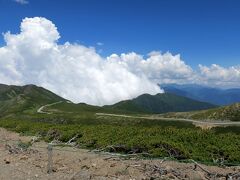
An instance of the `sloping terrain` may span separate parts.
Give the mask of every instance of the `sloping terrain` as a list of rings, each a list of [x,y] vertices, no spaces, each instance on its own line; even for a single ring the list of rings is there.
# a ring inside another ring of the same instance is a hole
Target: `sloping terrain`
[[[229,105],[235,103],[240,102],[240,89],[234,88],[236,89],[224,89],[214,88],[197,85],[186,85],[168,84],[164,84],[159,87],[163,88],[165,92],[167,92],[186,97],[200,101],[207,102],[212,104],[223,105]]]
[[[44,88],[33,85],[20,86],[16,86],[0,85],[0,110],[1,116],[13,113],[13,114],[26,112],[30,113],[33,111],[35,112],[37,108],[41,106],[49,103],[53,103],[58,101],[62,101],[66,100],[48,90],[44,89]]]
[[[208,109],[216,107],[217,106],[208,103],[196,101],[189,98],[184,97],[172,94],[173,93],[165,93],[161,94],[153,95],[145,94],[131,100],[122,101],[113,105],[109,106],[105,106],[105,108],[115,109],[119,110],[123,110],[131,112],[148,113],[157,113],[176,112],[191,111],[195,110],[199,110]]]
[[[219,120],[225,120],[236,121],[240,121],[240,103],[237,103],[227,106],[214,109],[203,111],[199,111],[201,112],[196,113],[191,117],[194,119],[202,119]]]
[[[206,120],[218,120],[225,121],[223,120],[234,121],[240,121],[240,103],[236,103],[231,105],[217,108],[206,110],[190,112],[184,112],[168,113],[161,115],[162,117],[175,118],[185,118],[189,119]]]

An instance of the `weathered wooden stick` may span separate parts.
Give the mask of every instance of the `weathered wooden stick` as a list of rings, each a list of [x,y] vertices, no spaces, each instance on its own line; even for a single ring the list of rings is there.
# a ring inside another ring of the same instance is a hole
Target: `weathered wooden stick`
[[[74,137],[69,140],[66,144],[69,144],[79,136],[77,133]]]
[[[195,165],[194,170],[198,167],[209,175],[213,175],[214,174],[205,169],[199,164],[195,161],[193,159],[192,161]]]
[[[52,144],[48,144],[48,148],[47,146],[48,152],[48,162],[47,173],[49,173],[49,174],[53,172],[52,165],[53,167],[52,156],[52,151],[53,149]]]

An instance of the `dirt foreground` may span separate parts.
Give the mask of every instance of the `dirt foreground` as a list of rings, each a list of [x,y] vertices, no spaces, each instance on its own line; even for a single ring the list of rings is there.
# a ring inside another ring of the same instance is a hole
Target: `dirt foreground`
[[[202,165],[195,167],[195,163],[179,163],[174,161],[152,160],[141,160],[134,158],[125,160],[117,156],[114,156],[110,154],[97,154],[87,150],[70,147],[53,147],[53,173],[47,173],[48,161],[47,143],[43,142],[36,142],[26,150],[19,148],[18,141],[25,142],[30,142],[33,137],[20,136],[16,133],[10,132],[4,129],[0,128],[0,180],[33,180],[37,179],[46,180],[50,179],[59,180],[86,180],[90,179],[97,180],[135,180],[170,179],[191,179],[195,180],[199,179],[226,179],[226,176],[232,174],[233,176],[227,179],[238,179],[240,176],[236,176],[240,171],[240,167],[219,167]]]

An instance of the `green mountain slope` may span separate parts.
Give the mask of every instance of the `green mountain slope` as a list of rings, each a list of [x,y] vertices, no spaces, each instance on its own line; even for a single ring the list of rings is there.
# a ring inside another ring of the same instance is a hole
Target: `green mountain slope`
[[[138,97],[131,100],[122,101],[113,105],[109,106],[105,106],[105,108],[108,108],[118,110],[122,110],[132,112],[153,113],[179,112],[187,111],[200,110],[207,109],[216,107],[217,106],[211,104],[190,99],[185,97],[179,96],[169,93],[162,93],[164,94],[160,94],[154,95],[144,94]]]
[[[3,84],[0,85],[0,110],[1,116],[10,113],[21,113],[27,111],[32,112],[30,111],[35,110],[41,106],[50,103],[52,103],[65,100],[59,96],[41,87],[35,86],[36,85],[16,86],[1,85]]]
[[[222,121],[226,120],[231,121],[240,121],[240,103],[236,103],[231,105],[211,109],[198,111],[186,112],[172,112],[159,115],[162,117],[173,118],[179,119],[178,118],[190,119],[203,120],[218,120]]]
[[[194,113],[191,117],[194,119],[199,119],[216,120],[225,120],[236,121],[240,121],[240,103],[236,103],[228,106],[222,107],[221,107],[213,109],[202,111]]]

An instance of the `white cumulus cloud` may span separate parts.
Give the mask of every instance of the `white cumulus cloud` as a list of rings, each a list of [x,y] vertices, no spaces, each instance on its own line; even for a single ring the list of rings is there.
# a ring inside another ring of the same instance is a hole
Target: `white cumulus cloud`
[[[216,64],[212,64],[210,67],[199,65],[200,73],[199,78],[202,83],[208,85],[212,86],[227,87],[240,87],[240,66],[234,66],[226,68],[220,66]]]
[[[199,70],[194,70],[182,60],[179,54],[174,55],[169,52],[163,53],[156,51],[150,52],[146,58],[134,52],[119,54],[113,54],[104,59],[93,47],[87,47],[80,44],[72,44],[67,42],[63,44],[58,43],[60,36],[56,26],[51,21],[41,17],[34,18],[26,18],[22,20],[20,28],[20,33],[14,34],[7,32],[3,34],[6,45],[0,47],[0,83],[21,85],[28,84],[35,84],[46,88],[74,102],[84,102],[89,104],[98,105],[112,104],[122,100],[133,98],[144,93],[155,94],[163,92],[158,85],[164,83],[193,83],[225,87],[240,87],[240,66],[225,68],[215,64],[209,67],[203,65],[199,65]]]
[[[144,93],[148,93],[152,94],[161,93],[162,91],[156,84],[151,81],[143,74],[137,75],[130,71],[118,61],[114,62],[103,58],[97,53],[94,48],[90,48],[77,44],[66,43],[62,45],[56,43],[60,36],[56,27],[52,22],[44,18],[38,17],[33,18],[25,18],[21,24],[21,30],[19,34],[12,34],[8,32],[3,35],[6,42],[5,46],[0,48],[0,82],[8,84],[36,84],[45,87],[62,96],[75,102],[84,102],[97,105],[111,104],[124,99],[132,98]]]
[[[148,58],[144,59],[142,56],[135,53],[134,52],[126,54],[122,54],[119,56],[115,54],[112,55],[107,59],[113,61],[113,60],[117,61],[130,71],[134,73],[139,75],[143,74],[156,83],[178,83],[182,81],[186,82],[186,81],[191,79],[194,73],[191,67],[185,64],[185,62],[181,60],[180,55],[172,55],[172,54],[168,52],[163,54],[160,53],[155,51],[148,54]]]

